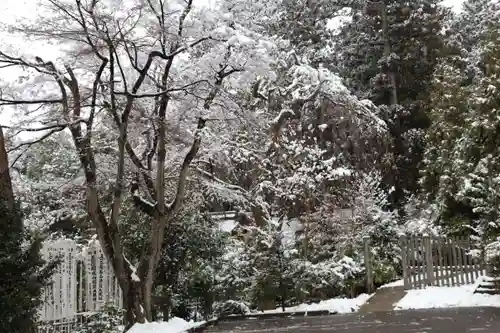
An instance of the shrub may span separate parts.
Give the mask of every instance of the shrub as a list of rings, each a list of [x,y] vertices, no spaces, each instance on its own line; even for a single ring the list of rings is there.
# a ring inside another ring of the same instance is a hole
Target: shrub
[[[247,314],[251,312],[250,309],[246,303],[230,300],[223,302],[215,306],[214,310],[214,314],[218,317],[220,317],[232,315],[243,315]]]
[[[493,275],[498,276],[500,276],[500,237],[495,240],[496,241],[491,242],[485,246],[485,260],[487,264],[491,265]]]
[[[123,322],[123,313],[121,309],[114,304],[108,303],[103,306],[99,311],[90,315],[84,317],[82,321],[74,328],[73,333],[121,333],[123,330],[122,326]]]
[[[13,211],[8,210],[0,201],[0,332],[17,333],[24,333],[33,330],[37,319],[37,313],[42,300],[42,290],[49,282],[57,262],[47,263],[42,259],[40,251],[42,246],[42,239],[38,237],[33,237],[24,230],[22,218],[19,210],[16,206]]]

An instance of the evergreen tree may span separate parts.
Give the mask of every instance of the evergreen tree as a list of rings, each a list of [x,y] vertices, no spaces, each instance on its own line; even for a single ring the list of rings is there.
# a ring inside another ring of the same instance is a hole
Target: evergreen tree
[[[484,10],[490,7],[491,0],[465,0],[462,5],[462,11],[453,21],[451,25],[453,33],[461,35],[460,36],[461,45],[464,50],[471,51],[475,46],[480,38],[483,31],[480,27],[484,24],[485,19],[488,15]]]
[[[47,264],[41,257],[40,252],[42,244],[42,238],[29,236],[23,228],[22,221],[18,207],[15,207],[13,212],[0,202],[0,309],[0,331],[11,333],[25,333],[34,331],[37,316],[37,312],[42,302],[42,288],[48,284],[56,263]]]
[[[331,18],[339,13],[340,6],[336,3],[328,0],[296,0],[292,1],[282,1],[277,8],[278,14],[269,27],[272,33],[276,33],[281,37],[289,41],[295,53],[304,59],[308,59],[308,63],[315,67],[321,64],[326,65],[330,65],[333,53],[334,32],[328,28],[328,23]]]
[[[2,129],[0,126],[0,310],[0,331],[8,333],[27,333],[34,332],[38,309],[41,303],[42,288],[47,285],[56,263],[46,265],[42,259],[40,253],[42,241],[39,237],[30,237],[24,228],[19,205],[15,203],[10,174],[5,141]]]
[[[430,124],[425,112],[429,101],[428,93],[433,72],[442,50],[443,38],[440,34],[447,11],[439,5],[439,0],[420,0],[414,1],[386,0],[384,1],[354,1],[351,6],[352,21],[342,29],[338,49],[341,50],[339,58],[339,70],[346,79],[347,85],[363,98],[368,98],[381,108],[381,117],[388,123],[391,140],[391,145],[389,157],[392,162],[386,172],[384,181],[391,194],[391,203],[400,208],[407,196],[418,191],[419,168],[423,147],[423,132]],[[360,3],[367,3],[364,7]]]
[[[500,205],[500,180],[497,176],[499,172],[500,154],[498,148],[500,144],[500,100],[499,95],[500,59],[498,55],[500,51],[497,41],[500,35],[499,1],[490,2],[481,9],[471,6],[476,1],[469,1],[464,8],[464,13],[454,23],[456,27],[465,26],[456,30],[454,40],[456,52],[451,54],[438,67],[431,96],[434,103],[430,116],[433,122],[428,134],[423,183],[430,200],[436,201],[442,223],[452,230],[470,230],[486,238],[497,233],[500,225],[499,213]],[[471,31],[473,24],[476,29],[477,39],[470,45],[472,41],[461,37],[461,31]],[[468,18],[477,16],[481,18],[480,22]]]

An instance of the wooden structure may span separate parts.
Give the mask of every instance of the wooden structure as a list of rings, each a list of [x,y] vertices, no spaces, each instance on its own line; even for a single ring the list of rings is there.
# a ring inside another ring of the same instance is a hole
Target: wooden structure
[[[400,242],[405,289],[417,289],[424,288],[428,286],[458,286],[476,283],[476,279],[485,274],[485,266],[482,259],[478,254],[479,252],[473,245],[469,237],[453,237],[447,238],[426,236],[414,237],[401,236]]]
[[[374,292],[375,291],[373,273],[373,264],[372,255],[370,247],[370,238],[368,237],[364,237],[363,240],[364,259],[364,263],[366,271],[365,274],[365,282],[366,292],[370,294]]]

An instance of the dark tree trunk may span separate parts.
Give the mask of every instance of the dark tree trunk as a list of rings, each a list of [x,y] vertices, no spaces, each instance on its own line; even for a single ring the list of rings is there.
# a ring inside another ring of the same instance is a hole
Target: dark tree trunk
[[[2,128],[0,125],[0,201],[6,203],[6,207],[8,210],[12,210],[14,205],[14,198],[13,191],[9,169],[8,157],[5,145],[5,140]]]
[[[123,294],[123,304],[125,324],[125,332],[129,330],[134,324],[139,323],[144,323],[144,317],[143,310],[141,304],[142,295],[141,288],[138,282],[130,281],[122,288]]]

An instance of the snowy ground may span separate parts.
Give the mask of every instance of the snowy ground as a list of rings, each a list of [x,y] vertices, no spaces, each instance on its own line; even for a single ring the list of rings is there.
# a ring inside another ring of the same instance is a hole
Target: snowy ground
[[[190,329],[198,327],[204,324],[204,322],[194,322],[192,321],[188,322],[180,318],[175,317],[166,322],[155,322],[143,324],[135,324],[127,333],[181,333],[186,331]]]
[[[285,308],[285,312],[290,313],[298,312],[323,311],[328,311],[332,313],[349,313],[357,311],[361,305],[363,305],[372,295],[362,294],[356,298],[352,299],[346,298],[336,298],[322,301],[318,303],[308,304],[299,304],[301,305]],[[268,310],[264,313],[283,313],[282,308],[278,308],[274,310]]]
[[[428,287],[424,289],[414,290],[407,291],[406,296],[394,305],[395,310],[415,309],[438,308],[463,307],[500,307],[500,295],[495,295],[475,294],[473,293],[481,279],[480,278],[476,284],[456,287]]]

